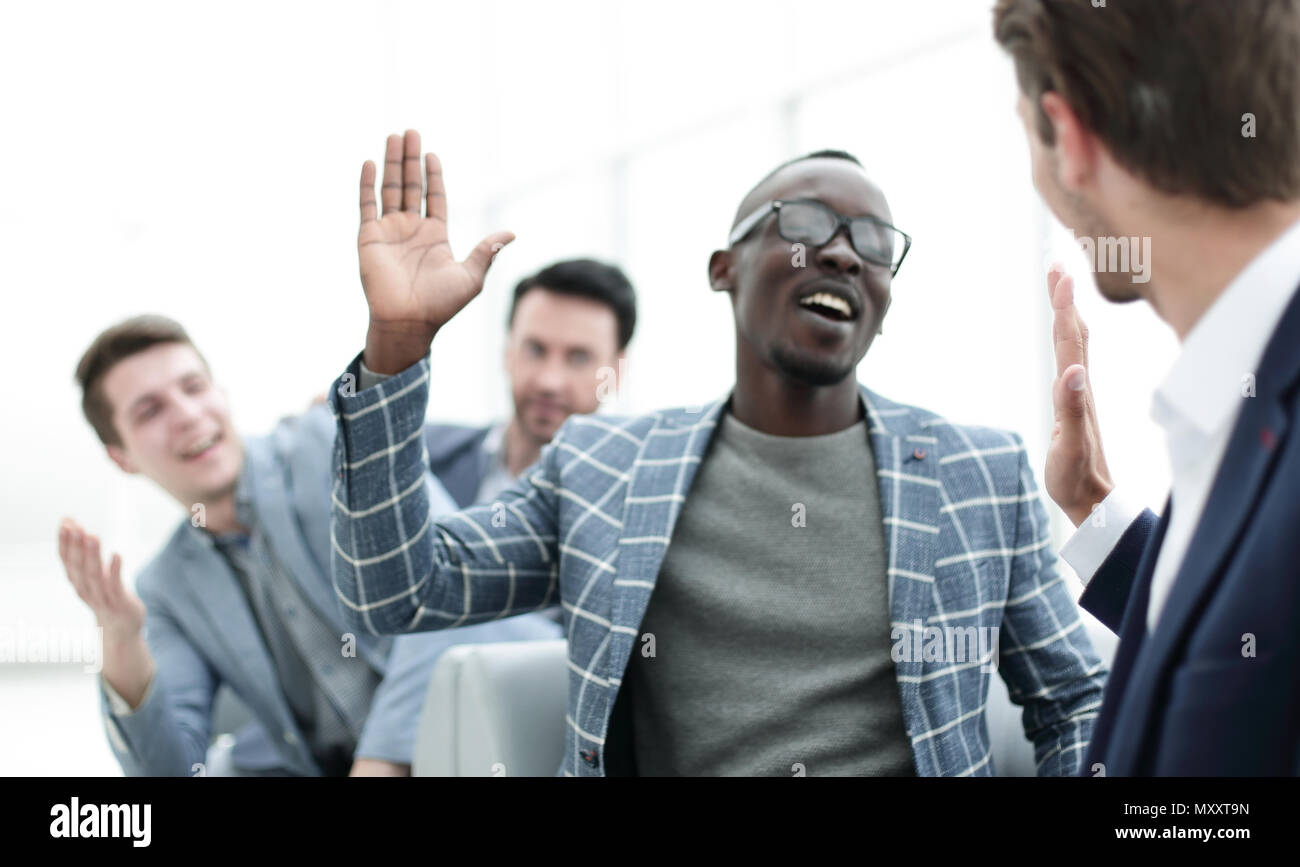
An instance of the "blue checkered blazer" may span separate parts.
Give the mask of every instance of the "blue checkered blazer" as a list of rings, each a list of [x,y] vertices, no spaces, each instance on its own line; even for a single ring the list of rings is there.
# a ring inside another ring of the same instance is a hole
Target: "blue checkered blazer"
[[[332,511],[333,577],[346,617],[359,627],[383,634],[447,628],[535,611],[561,602],[568,636],[569,687],[564,776],[602,776],[611,712],[678,515],[726,401],[629,418],[572,416],[533,465],[498,501],[433,521],[426,492],[428,465],[422,427],[428,406],[428,358],[359,393],[336,382],[330,397],[338,419]],[[1101,698],[1106,671],[1092,648],[1050,546],[1048,523],[1021,440],[1014,433],[952,424],[929,412],[897,404],[861,387],[875,456],[887,548],[891,617],[896,631],[924,627],[997,628],[999,670],[1014,702],[1024,706],[1023,723],[1041,775],[1075,775],[1089,741]],[[992,775],[994,770],[984,713],[992,667],[975,658],[958,664],[906,652],[896,666],[903,714],[919,775]]]

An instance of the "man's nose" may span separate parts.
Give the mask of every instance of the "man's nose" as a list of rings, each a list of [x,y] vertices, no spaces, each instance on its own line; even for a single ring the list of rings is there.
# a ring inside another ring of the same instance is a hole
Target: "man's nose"
[[[848,227],[841,227],[832,238],[817,250],[816,260],[822,267],[835,270],[855,277],[862,271],[863,265],[862,260],[853,247],[848,235]]]
[[[174,411],[172,415],[174,425],[182,430],[192,426],[203,417],[203,408],[200,401],[188,395],[181,394],[174,399]]]
[[[552,356],[544,362],[538,374],[536,382],[539,388],[548,392],[561,392],[564,388],[567,378],[567,373],[562,359]]]

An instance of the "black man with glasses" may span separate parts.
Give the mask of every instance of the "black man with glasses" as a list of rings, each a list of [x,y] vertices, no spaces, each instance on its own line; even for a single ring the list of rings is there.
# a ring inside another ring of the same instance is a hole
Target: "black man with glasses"
[[[333,520],[335,585],[345,610],[358,626],[382,632],[420,631],[511,616],[562,602],[567,630],[569,683],[564,775],[989,775],[995,773],[984,714],[990,679],[999,673],[1023,716],[1040,775],[1075,775],[1089,741],[1106,674],[1055,565],[1046,518],[1021,440],[1014,432],[953,425],[931,412],[891,401],[861,386],[853,375],[888,310],[891,283],[911,245],[856,159],[840,151],[822,151],[782,164],[741,202],[727,248],[711,254],[710,285],[733,300],[737,382],[729,395],[703,408],[662,411],[641,417],[573,416],[502,499],[505,513],[483,506],[432,521],[419,479],[426,469],[418,426],[427,409],[431,371],[427,355],[432,337],[481,289],[484,274],[510,233],[491,234],[461,263],[448,252],[440,163],[426,155],[427,193],[419,174],[419,136],[408,131],[402,154],[389,145],[381,220],[374,201],[375,166],[363,168],[360,255],[371,324],[365,350],[348,369],[366,387],[331,395],[339,423]],[[411,246],[431,245],[440,257],[414,274],[396,267]]]

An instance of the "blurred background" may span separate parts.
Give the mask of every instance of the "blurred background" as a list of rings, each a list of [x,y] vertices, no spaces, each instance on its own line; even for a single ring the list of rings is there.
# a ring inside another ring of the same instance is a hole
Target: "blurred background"
[[[356,262],[357,180],[364,159],[382,160],[385,135],[415,127],[444,163],[453,249],[459,257],[491,229],[511,229],[519,239],[498,257],[483,293],[436,341],[432,417],[484,423],[510,411],[501,362],[509,294],[516,280],[555,259],[589,254],[622,264],[639,291],[640,317],[616,411],[635,412],[720,398],[734,381],[730,302],[707,288],[706,260],[725,240],[736,206],[746,190],[780,160],[823,147],[856,153],[889,197],[896,224],[916,239],[897,280],[886,328],[859,369],[860,380],[888,397],[939,411],[956,421],[1011,428],[1024,435],[1040,478],[1051,425],[1052,349],[1045,272],[1058,259],[1077,277],[1079,306],[1092,331],[1092,376],[1112,475],[1138,498],[1159,509],[1170,482],[1159,433],[1148,417],[1149,395],[1177,350],[1171,332],[1143,305],[1109,306],[1095,293],[1082,254],[1033,193],[1012,68],[991,39],[991,0],[807,2],[389,2],[359,3],[79,3],[6,5],[0,29],[3,195],[0,199],[0,351],[11,388],[0,433],[0,629],[80,629],[94,624],[63,575],[55,547],[58,521],[72,515],[137,571],[187,511],[145,481],[118,472],[82,417],[72,371],[82,351],[101,328],[137,312],[161,312],[184,323],[231,396],[237,424],[260,433],[323,393],[361,347],[367,322]],[[0,663],[0,774],[119,774],[98,718],[94,678],[82,665]],[[1059,543],[1071,528],[1047,498]]]

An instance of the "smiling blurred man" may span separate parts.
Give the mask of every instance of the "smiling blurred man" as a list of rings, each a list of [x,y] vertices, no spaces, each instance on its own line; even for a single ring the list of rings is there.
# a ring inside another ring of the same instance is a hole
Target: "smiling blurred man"
[[[389,139],[381,218],[374,198],[375,166],[363,167],[359,253],[371,323],[364,351],[344,377],[360,367],[391,378],[356,392],[332,392],[339,428],[335,473],[333,577],[351,621],[379,633],[430,630],[517,614],[560,601],[565,613],[570,660],[565,775],[986,775],[995,772],[984,714],[992,671],[999,670],[1023,716],[1040,775],[1076,773],[1099,705],[1104,675],[1051,553],[1047,521],[1020,438],[1010,432],[954,425],[930,412],[890,401],[858,384],[853,373],[879,331],[910,239],[893,226],[886,198],[853,157],[840,151],[817,152],[780,165],[742,199],[726,246],[707,262],[710,287],[732,300],[737,378],[731,394],[700,410],[672,409],[640,417],[572,416],[516,484],[499,495],[506,512],[482,506],[436,521],[418,481],[426,469],[415,427],[424,415],[432,375],[426,356],[435,333],[478,293],[494,254],[514,236],[496,232],[458,263],[446,246],[446,204],[439,162],[429,153],[422,175],[418,134]],[[417,269],[399,269],[412,247],[435,249]],[[401,527],[427,527],[430,531],[403,537]]]
[[[98,539],[67,519],[59,529],[59,551],[69,579],[103,630],[102,708],[111,746],[126,774],[155,776],[203,773],[319,775],[401,775],[407,773],[427,678],[441,651],[455,643],[558,638],[559,627],[541,615],[449,632],[442,641],[376,641],[369,635],[353,636],[344,625],[329,580],[329,469],[334,425],[323,404],[282,422],[270,436],[242,438],[233,427],[227,398],[181,325],[160,316],[141,316],[120,323],[99,335],[77,365],[85,415],[112,459],[124,472],[146,476],[185,508],[187,517],[138,579],[138,597],[123,585],[119,555],[105,569]],[[223,766],[207,768],[215,694],[228,685],[256,720],[240,731],[232,752],[215,752]],[[430,483],[436,510],[453,508],[444,490]]]
[[[604,393],[612,394],[636,321],[636,299],[632,284],[619,268],[589,258],[559,261],[520,281],[515,288],[509,316],[505,363],[514,409],[511,419],[486,427],[434,426],[426,434],[432,469],[460,507],[490,502],[540,456],[540,451],[571,414],[596,412]]]

